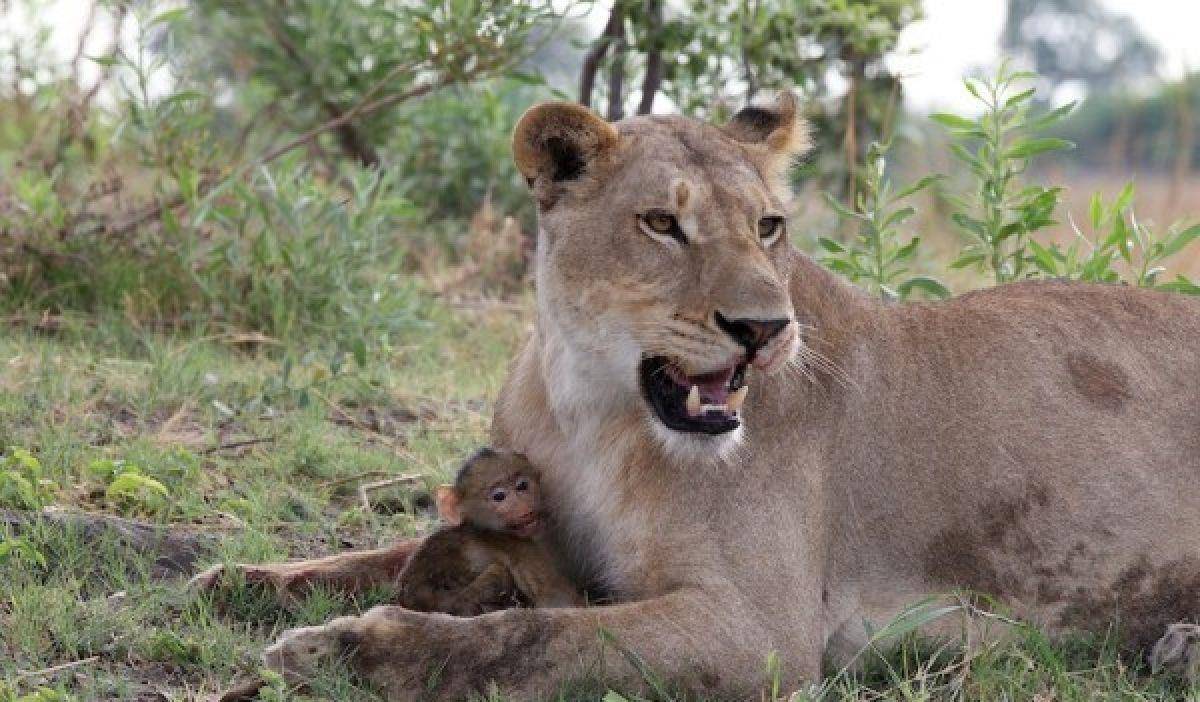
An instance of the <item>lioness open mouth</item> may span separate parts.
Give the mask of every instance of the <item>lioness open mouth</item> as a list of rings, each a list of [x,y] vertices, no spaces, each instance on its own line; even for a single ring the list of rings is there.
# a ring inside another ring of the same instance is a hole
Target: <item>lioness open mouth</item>
[[[672,430],[715,435],[731,431],[740,427],[739,412],[748,391],[745,381],[746,362],[707,373],[688,376],[667,358],[658,356],[644,359],[639,366],[640,381],[644,397],[662,423]]]

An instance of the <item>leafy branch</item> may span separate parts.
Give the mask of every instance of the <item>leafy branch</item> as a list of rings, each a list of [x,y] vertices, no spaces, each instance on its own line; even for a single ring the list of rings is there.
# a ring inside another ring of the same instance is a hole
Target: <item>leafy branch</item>
[[[1028,243],[1033,232],[1058,224],[1053,218],[1063,188],[1021,184],[1021,179],[1034,159],[1041,155],[1073,148],[1072,143],[1062,139],[1034,136],[1063,118],[1074,108],[1074,102],[1035,116],[1031,112],[1035,89],[1023,85],[1036,76],[1032,73],[1013,71],[1006,61],[994,76],[983,80],[964,79],[965,88],[984,108],[983,114],[975,118],[945,113],[933,114],[931,118],[949,130],[957,142],[950,145],[954,156],[967,165],[975,180],[975,195],[971,199],[953,196],[948,198],[957,210],[951,216],[953,221],[969,238],[970,242],[950,267],[955,268],[978,266],[989,272],[997,284],[1022,279],[1032,272],[1032,261],[1028,254]]]
[[[848,245],[826,237],[817,240],[825,252],[822,262],[831,269],[841,273],[853,281],[865,284],[870,291],[887,299],[906,299],[916,291],[940,300],[949,296],[949,289],[932,277],[908,275],[910,266],[916,255],[920,240],[915,236],[904,242],[900,227],[917,213],[914,206],[900,203],[942,179],[940,175],[927,176],[894,192],[892,183],[886,175],[886,155],[891,145],[872,143],[868,150],[861,191],[856,195],[854,209],[848,208],[828,192],[823,195],[842,221],[858,222],[858,233]]]

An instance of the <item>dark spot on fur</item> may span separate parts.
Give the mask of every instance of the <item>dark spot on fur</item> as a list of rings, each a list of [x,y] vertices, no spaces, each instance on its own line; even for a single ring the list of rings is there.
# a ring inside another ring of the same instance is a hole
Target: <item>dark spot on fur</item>
[[[1036,598],[1038,603],[1043,604],[1047,604],[1060,602],[1066,597],[1066,593],[1059,587],[1047,581],[1043,580],[1037,585]]]
[[[359,631],[353,630],[341,630],[338,635],[338,647],[347,655],[351,655],[363,643],[363,636]]]
[[[586,163],[580,150],[577,146],[568,140],[557,136],[546,138],[545,147],[554,165],[554,172],[551,177],[553,181],[557,182],[567,180],[573,180],[579,177],[585,169]]]
[[[1067,354],[1066,363],[1072,384],[1077,391],[1090,401],[1110,411],[1119,411],[1131,395],[1129,379],[1127,373],[1118,365],[1084,352]]]
[[[1014,593],[1018,584],[1014,576],[1000,571],[994,563],[989,553],[993,545],[988,539],[977,531],[968,529],[948,529],[941,532],[935,540],[926,546],[923,562],[924,569],[929,576],[948,585],[1001,596]]]
[[[1002,597],[1019,595],[1024,591],[1013,567],[1004,565],[1004,556],[1016,557],[1022,565],[1039,556],[1042,551],[1029,530],[1023,527],[1023,519],[1035,508],[1047,507],[1052,502],[1048,487],[1033,483],[1018,495],[989,502],[980,508],[978,521],[944,530],[924,549],[923,566],[927,575],[942,583]]]
[[[699,673],[698,677],[703,687],[711,691],[720,685],[721,679],[720,675],[713,669],[709,668],[704,668]]]
[[[1123,570],[1110,586],[1090,591],[1080,588],[1070,595],[1067,605],[1059,619],[1063,626],[1104,635],[1114,622],[1121,645],[1122,653],[1131,656],[1148,652],[1156,640],[1163,635],[1170,624],[1180,621],[1195,621],[1200,615],[1200,560],[1190,557],[1153,567],[1147,557],[1143,556]]]
[[[827,587],[822,589],[821,598],[823,604],[828,604],[829,600],[829,592]]]

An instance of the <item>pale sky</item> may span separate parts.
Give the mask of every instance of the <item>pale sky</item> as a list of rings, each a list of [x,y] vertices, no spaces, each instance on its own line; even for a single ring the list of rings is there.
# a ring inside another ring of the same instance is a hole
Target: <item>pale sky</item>
[[[927,19],[908,28],[900,43],[906,49],[920,49],[919,53],[910,57],[898,57],[894,64],[905,76],[905,91],[911,105],[921,109],[951,108],[964,109],[971,107],[971,99],[962,88],[960,78],[973,67],[994,65],[998,56],[998,38],[1003,27],[1005,0],[924,0]],[[1200,40],[1196,37],[1200,24],[1200,0],[1103,0],[1113,11],[1131,16],[1151,40],[1159,44],[1166,60],[1165,69],[1170,76],[1181,75],[1186,65],[1200,70]]]

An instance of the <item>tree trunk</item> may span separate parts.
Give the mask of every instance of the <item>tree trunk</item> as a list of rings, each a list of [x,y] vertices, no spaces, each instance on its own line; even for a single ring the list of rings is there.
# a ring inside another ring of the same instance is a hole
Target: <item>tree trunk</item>
[[[621,0],[615,0],[605,27],[601,35],[593,44],[584,57],[581,73],[579,102],[586,107],[591,107],[596,75],[602,61],[616,37],[622,33],[623,19]]]
[[[749,17],[743,17],[742,25],[741,54],[743,77],[746,83],[746,103],[750,103],[756,97],[759,87],[753,64],[748,53],[746,35],[752,31],[753,21],[757,18],[759,7],[759,0],[754,0],[742,7]]]
[[[846,128],[844,140],[844,154],[847,170],[846,203],[853,208],[857,189],[857,166],[859,158],[858,152],[857,125],[858,97],[865,75],[865,61],[857,57],[851,60],[851,68],[850,82],[845,101],[845,112]]]
[[[616,40],[614,53],[609,73],[608,103],[607,117],[608,121],[616,121],[623,118],[624,87],[625,75],[625,60],[628,47],[622,28],[621,34]]]
[[[351,121],[345,121],[333,130],[341,149],[345,155],[356,160],[365,167],[374,167],[380,164],[379,156],[374,147]],[[286,34],[278,27],[274,18],[268,18],[265,23],[270,34],[294,63],[308,76],[315,74],[303,55]],[[311,83],[308,87],[317,99],[329,120],[338,120],[345,116],[348,110],[333,102]]]
[[[650,47],[647,54],[645,74],[643,81],[641,98],[637,110],[638,115],[651,114],[655,96],[659,90],[663,76],[663,62],[661,41],[662,19],[662,0],[646,0],[646,8],[650,38]]]

